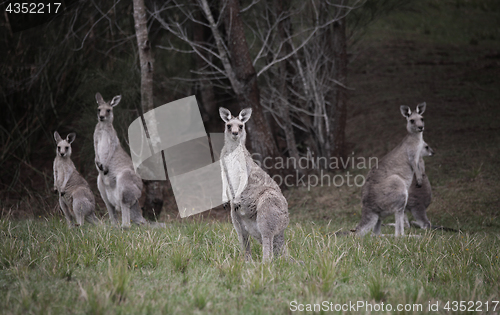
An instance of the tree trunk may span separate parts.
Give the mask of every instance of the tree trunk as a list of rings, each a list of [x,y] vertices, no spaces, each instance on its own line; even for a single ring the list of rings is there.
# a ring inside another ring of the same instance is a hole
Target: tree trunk
[[[334,144],[333,153],[332,155],[336,157],[345,159],[347,156],[345,138],[345,134],[347,110],[347,91],[345,87],[347,75],[347,66],[348,62],[347,58],[346,39],[346,19],[344,18],[334,23],[333,28],[333,40],[334,60],[335,80],[340,83],[336,85],[335,93],[336,105],[335,122],[330,141]]]
[[[150,43],[148,37],[146,11],[144,0],[133,0],[135,27],[138,47],[141,73],[141,103],[143,114],[154,109],[153,100],[153,61]],[[144,217],[153,220],[158,218],[163,206],[163,189],[161,181],[148,181],[144,180],[144,185],[146,197],[143,207],[143,213]],[[149,130],[148,135],[153,147],[157,146],[159,141],[156,136],[151,137],[150,135],[158,135],[153,130]],[[153,121],[149,126],[155,129],[155,122]]]
[[[261,155],[253,157],[261,161],[266,158],[271,157],[274,165],[276,157],[280,156],[278,150],[271,133],[269,125],[265,118],[262,107],[260,103],[260,92],[257,83],[257,79],[256,72],[251,59],[248,45],[246,41],[242,19],[239,15],[240,10],[238,0],[228,0],[223,12],[222,12],[226,29],[226,35],[228,33],[227,44],[230,56],[230,62],[239,85],[234,91],[241,109],[248,107],[252,107],[252,117],[247,124],[247,131],[250,142],[250,147],[253,153]],[[266,170],[272,174],[277,174],[279,170],[271,169]]]
[[[213,85],[208,78],[204,77],[199,77],[199,91],[201,99],[201,104],[207,116],[209,116],[203,121],[208,121],[217,116],[218,120],[218,112],[217,103],[215,97],[214,89]],[[193,23],[193,41],[201,45],[210,41],[206,33],[207,28],[203,25],[198,23]],[[200,55],[194,53],[195,63],[197,69],[201,69],[206,66],[206,63]],[[195,13],[195,15],[197,20],[202,20],[202,13],[199,11]],[[200,51],[204,56],[205,58],[210,59],[211,57],[208,52],[202,50]]]
[[[277,79],[279,83],[279,93],[281,97],[280,102],[278,106],[284,129],[289,157],[295,159],[298,164],[299,159],[299,155],[289,112],[289,105],[290,97],[288,91],[289,84],[288,80],[288,76],[293,69],[289,64],[291,60],[287,59],[278,63],[278,75]],[[290,27],[289,22],[289,18],[281,21],[277,24],[279,43],[283,42],[283,48],[280,57],[287,55],[293,50],[290,44],[286,39],[287,37],[287,31]],[[279,19],[282,14],[287,14],[288,12],[289,2],[283,3],[283,0],[275,0],[274,3],[275,7],[276,17]]]

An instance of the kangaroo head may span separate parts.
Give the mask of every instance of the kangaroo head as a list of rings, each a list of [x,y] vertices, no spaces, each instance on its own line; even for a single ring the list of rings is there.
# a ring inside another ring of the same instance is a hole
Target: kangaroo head
[[[424,102],[416,106],[416,111],[412,113],[409,107],[405,105],[400,106],[400,110],[402,114],[407,120],[407,129],[409,133],[419,133],[424,131],[424,119],[422,115],[424,112],[426,107],[426,103]]]
[[[71,133],[67,135],[66,139],[62,139],[58,132],[56,130],[54,133],[54,138],[56,142],[57,147],[56,152],[57,156],[64,157],[70,157],[72,152],[71,147],[71,143],[75,140],[76,136],[76,134],[75,133]]]
[[[237,117],[232,116],[232,115],[228,109],[221,107],[219,109],[220,116],[225,123],[225,138],[236,142],[245,141],[246,137],[245,124],[250,118],[252,113],[252,108],[247,108],[242,110]]]
[[[422,157],[431,156],[435,154],[434,150],[426,143],[424,141],[424,145],[421,151],[421,155]]]
[[[100,93],[99,92],[95,95],[98,106],[97,113],[98,117],[98,121],[104,122],[108,122],[112,123],[113,121],[113,107],[119,104],[119,103],[121,99],[121,95],[118,95],[113,98],[110,102],[105,102],[102,97]]]

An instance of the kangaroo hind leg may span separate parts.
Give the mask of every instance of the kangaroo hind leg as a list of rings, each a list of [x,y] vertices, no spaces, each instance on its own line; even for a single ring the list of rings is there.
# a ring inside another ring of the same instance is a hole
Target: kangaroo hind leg
[[[284,231],[282,231],[282,232],[274,236],[273,245],[273,252],[275,257],[279,257],[282,255],[287,258],[288,254],[284,237]]]
[[[405,190],[405,192],[401,194],[399,198],[395,201],[393,211],[394,209],[395,219],[395,236],[403,236],[405,235],[404,231],[405,223],[405,209],[408,197],[408,194]]]
[[[377,225],[378,223],[378,228],[374,231],[380,233],[380,220],[379,215],[369,208],[365,206],[364,205],[362,212],[360,223],[358,225],[355,230],[356,234],[363,236],[374,229]]]
[[[59,199],[59,203],[62,210],[65,216],[66,221],[68,225],[69,228],[73,227],[71,211],[70,210],[63,199],[63,197],[60,197]]]
[[[73,204],[73,211],[75,215],[77,224],[77,226],[82,226],[84,223],[84,219],[85,203],[82,201],[74,199]]]
[[[244,254],[245,260],[247,261],[251,261],[252,259],[249,240],[249,235],[248,231],[244,228],[243,224],[239,216],[234,209],[234,206],[231,202],[231,217],[233,225],[237,233],[241,249]]]

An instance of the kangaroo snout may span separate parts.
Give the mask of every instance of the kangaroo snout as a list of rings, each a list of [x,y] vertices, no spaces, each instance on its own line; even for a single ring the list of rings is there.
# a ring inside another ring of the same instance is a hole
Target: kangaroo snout
[[[418,126],[418,130],[421,131],[425,130],[424,129],[424,126]]]

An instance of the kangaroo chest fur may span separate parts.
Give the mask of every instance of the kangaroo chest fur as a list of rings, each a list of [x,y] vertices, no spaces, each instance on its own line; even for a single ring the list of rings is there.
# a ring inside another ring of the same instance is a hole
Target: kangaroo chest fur
[[[98,151],[96,152],[100,159],[105,159],[109,156],[110,157],[114,153],[114,149],[115,145],[118,141],[116,133],[113,127],[99,122],[94,134],[94,139],[97,143],[96,150]]]
[[[420,157],[424,144],[422,136],[422,134],[419,134],[418,140],[418,144],[414,147],[410,147],[407,151],[410,167],[414,165],[418,168],[420,168]],[[413,179],[416,170],[413,170],[411,176],[407,182],[407,189],[409,189]]]
[[[63,160],[62,158],[58,156],[55,160],[54,167],[57,171],[56,182],[56,187],[57,187],[59,191],[66,187],[61,187],[66,179],[67,182],[75,170],[75,168],[72,162]]]
[[[249,187],[255,187],[255,183],[253,183],[251,173],[256,171],[252,166],[253,161],[247,159],[249,154],[242,145],[238,145],[234,150],[224,156],[222,168],[223,172],[223,200],[230,200],[233,204],[233,211],[230,216],[236,216],[243,226],[242,227],[252,236],[261,241],[261,234],[258,228],[256,220],[257,216],[257,196],[251,194]],[[235,197],[239,203],[234,204]]]
[[[99,134],[99,138],[97,148],[99,155],[107,155],[109,152],[111,141],[109,134],[105,132],[100,132]]]
[[[96,154],[100,163],[104,163],[107,161],[106,165],[102,165],[107,168],[111,173],[105,176],[101,176],[101,171],[99,172],[99,176],[102,180],[103,184],[111,188],[115,188],[116,184],[116,174],[112,174],[114,173],[112,169],[113,164],[111,160],[115,154],[118,145],[119,147],[119,141],[117,137],[116,131],[114,130],[113,126],[107,123],[98,122],[94,135],[95,146]]]
[[[223,158],[226,168],[223,164],[223,170],[225,178],[223,180],[227,185],[225,192],[227,200],[232,200],[235,198],[240,197],[242,191],[245,189],[248,182],[248,172],[246,162],[246,155],[241,145],[238,147]]]

